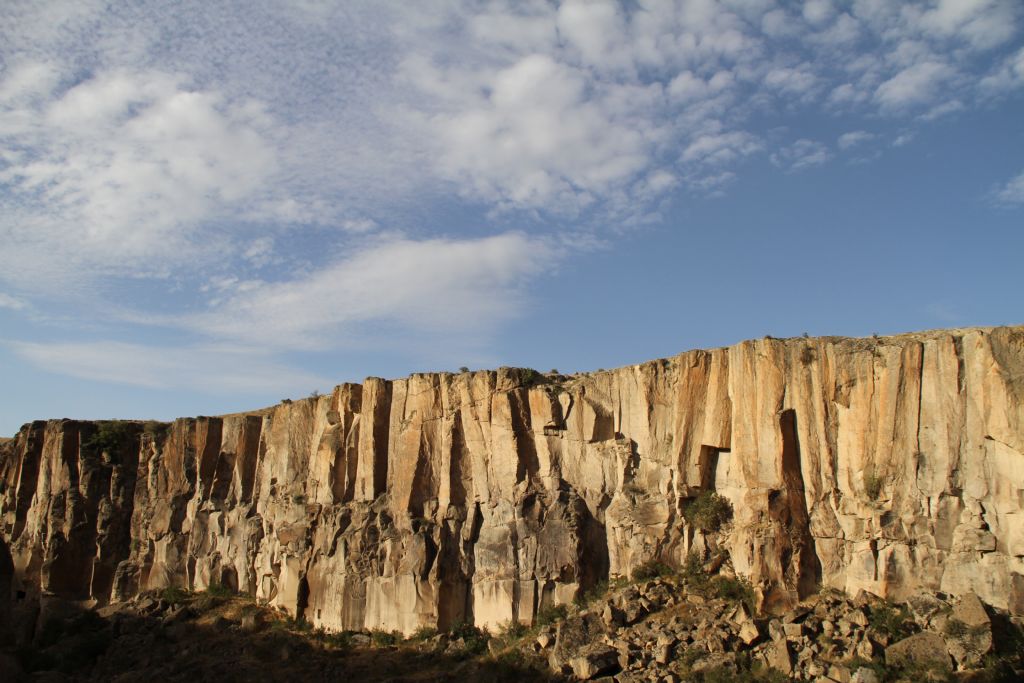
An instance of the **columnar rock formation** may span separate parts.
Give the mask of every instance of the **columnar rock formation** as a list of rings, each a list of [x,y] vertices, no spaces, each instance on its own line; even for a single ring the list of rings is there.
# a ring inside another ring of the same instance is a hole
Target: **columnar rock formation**
[[[0,524],[14,561],[16,588],[30,598],[40,591],[102,604],[166,585],[198,589],[221,582],[333,629],[443,627],[466,619],[487,626],[515,619],[528,623],[542,606],[570,601],[579,591],[654,558],[673,563],[715,545],[728,549],[735,571],[752,579],[766,608],[784,607],[824,585],[855,592],[860,589],[899,599],[922,587],[957,594],[972,591],[991,604],[1024,614],[1024,327],[932,332],[880,338],[764,339],[566,379],[517,369],[413,375],[406,379],[340,385],[332,393],[247,414],[180,419],[170,424],[57,420],[30,423],[0,449]],[[714,539],[691,527],[681,513],[688,499],[713,489],[733,502],[734,520]]]

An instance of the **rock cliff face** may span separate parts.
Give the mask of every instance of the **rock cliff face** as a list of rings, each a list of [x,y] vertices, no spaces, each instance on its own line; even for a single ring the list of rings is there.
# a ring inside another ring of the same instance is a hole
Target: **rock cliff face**
[[[869,339],[762,339],[613,370],[565,378],[512,369],[456,374],[415,374],[406,379],[339,385],[333,393],[242,415],[180,419],[171,424],[42,420],[24,426],[14,440],[0,445],[0,525],[13,557],[15,589],[30,598],[40,592],[104,604],[148,589],[226,584],[332,629],[379,628],[409,632],[424,624],[530,622],[542,606],[570,601],[582,590],[652,559],[679,564],[688,553],[725,548],[737,573],[751,578],[765,609],[784,608],[823,585],[901,599],[922,588],[957,594],[973,591],[990,604],[1024,614],[1024,327],[944,331]],[[681,515],[687,500],[713,489],[733,502],[734,518],[719,535],[705,536]]]

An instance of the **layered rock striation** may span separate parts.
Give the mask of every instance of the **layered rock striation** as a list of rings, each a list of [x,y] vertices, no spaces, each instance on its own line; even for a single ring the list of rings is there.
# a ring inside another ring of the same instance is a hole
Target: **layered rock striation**
[[[199,590],[215,582],[242,591],[327,628],[402,630],[468,621],[483,625],[532,620],[544,606],[568,602],[593,585],[655,559],[679,565],[688,553],[727,549],[734,570],[753,581],[764,609],[781,611],[823,586],[902,599],[922,589],[980,596],[986,602],[1024,615],[1024,327],[929,332],[878,338],[763,339],[608,371],[565,377],[518,369],[413,375],[405,379],[339,385],[332,393],[240,415],[180,419],[170,424],[57,420],[30,423],[0,449],[0,528],[13,558],[15,589],[28,599],[41,593],[103,604],[169,585]],[[713,490],[733,503],[733,520],[718,534],[705,534],[682,514],[689,500]]]

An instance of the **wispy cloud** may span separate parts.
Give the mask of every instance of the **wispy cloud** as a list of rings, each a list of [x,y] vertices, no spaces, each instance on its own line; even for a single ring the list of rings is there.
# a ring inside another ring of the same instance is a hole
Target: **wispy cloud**
[[[26,302],[7,294],[0,292],[0,308],[5,308],[13,310],[20,310],[24,309],[28,306]]]
[[[219,282],[221,295],[207,311],[181,316],[148,318],[150,322],[186,328],[210,337],[280,349],[321,349],[359,335],[364,324],[396,324],[415,339],[415,332],[443,332],[452,337],[487,334],[497,324],[516,316],[524,304],[524,291],[528,281],[557,264],[559,249],[549,240],[532,238],[520,233],[509,233],[482,239],[385,239],[300,278],[271,282]]]
[[[114,341],[68,343],[6,342],[15,354],[43,370],[94,381],[157,389],[186,389],[211,394],[229,394],[243,392],[278,392],[284,395],[304,394],[312,389],[333,385],[330,380],[276,361],[265,352],[251,349],[208,346],[183,347],[177,346],[152,346]]]
[[[780,149],[771,155],[771,162],[780,168],[790,171],[797,171],[812,166],[824,164],[831,156],[829,150],[822,142],[806,139],[801,139],[788,146]]]
[[[839,136],[837,140],[838,147],[842,150],[846,150],[870,141],[876,137],[874,134],[866,131],[859,130],[845,133]]]
[[[1024,171],[1008,181],[1002,186],[996,190],[995,196],[998,201],[1009,204],[1024,204]]]

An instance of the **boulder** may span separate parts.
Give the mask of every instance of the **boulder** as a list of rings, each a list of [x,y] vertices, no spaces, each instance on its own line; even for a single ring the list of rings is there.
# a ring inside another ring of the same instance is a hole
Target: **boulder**
[[[618,653],[615,649],[603,644],[595,644],[585,648],[574,657],[568,661],[573,674],[580,680],[590,680],[606,674],[612,673],[619,670]]]
[[[972,591],[962,596],[945,622],[943,631],[948,651],[960,668],[968,668],[980,665],[984,656],[992,649],[993,637],[991,621],[983,604]]]
[[[891,666],[918,665],[927,667],[938,666],[945,668],[950,668],[950,656],[947,651],[945,642],[940,634],[930,631],[923,631],[899,641],[887,647],[885,653],[886,663]]]

